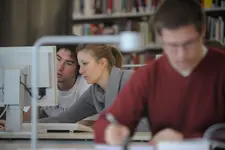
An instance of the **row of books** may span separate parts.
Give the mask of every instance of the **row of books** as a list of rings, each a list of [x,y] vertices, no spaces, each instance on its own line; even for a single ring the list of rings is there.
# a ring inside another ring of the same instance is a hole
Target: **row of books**
[[[220,16],[218,17],[207,17],[207,26],[206,35],[206,39],[212,40],[216,40],[221,42],[221,43],[225,44],[225,36],[224,23],[224,19]],[[149,61],[155,58],[155,54],[151,53],[151,51],[147,51],[149,52],[137,54],[133,54],[125,55],[124,58],[124,63],[127,64],[145,64]],[[133,68],[128,68],[131,69]],[[134,67],[133,69],[135,69]]]
[[[143,8],[150,8],[154,9],[157,5],[164,1],[162,0],[125,0],[127,1],[121,0],[74,0],[74,12],[79,15],[81,14],[87,16],[98,14],[103,14],[121,12],[136,12],[140,11],[145,10],[140,6],[144,6]],[[73,33],[79,35],[90,35],[111,34],[118,34],[122,31],[139,31],[142,39],[142,45],[147,45],[153,43],[158,43],[150,23],[148,20],[142,21],[132,20],[127,21],[119,23],[120,22],[112,23],[90,24],[86,23],[82,24],[75,24],[73,27]],[[219,16],[220,17],[207,17],[207,28],[206,39],[209,39],[221,41],[223,43],[225,43],[225,39],[224,22],[223,17]],[[153,59],[155,54],[152,54],[150,51],[145,53],[137,54],[128,54],[124,55],[124,64],[146,64],[149,60]],[[225,0],[200,0],[204,8],[221,7],[225,7]],[[116,46],[118,45],[113,45]]]
[[[210,8],[221,7],[225,7],[225,0],[199,0],[201,3],[204,9],[205,8]]]
[[[107,34],[113,35],[118,34],[122,31],[129,30],[135,31],[139,31],[140,34],[142,39],[142,45],[146,45],[146,46],[156,42],[155,35],[154,37],[153,31],[149,22],[147,21],[129,21],[125,24],[118,24],[108,25],[104,26],[104,24],[91,24],[79,25],[75,25],[74,30],[74,34],[81,35],[102,35]],[[124,64],[145,64],[150,60],[154,58],[154,54],[150,53],[146,53],[134,54],[130,53],[132,54],[128,54],[124,55]],[[117,47],[119,46],[115,44],[113,46]]]
[[[138,65],[146,64],[150,61],[154,59],[155,59],[155,55],[149,52],[145,52],[147,53],[140,53],[136,54],[136,53],[134,54],[124,55],[124,63],[126,67],[124,68],[127,69],[132,69],[134,70],[138,68],[140,66]],[[129,66],[126,66],[127,65]],[[133,65],[135,66],[132,66]]]
[[[224,19],[220,16],[218,17],[207,17],[207,26],[206,35],[206,39],[212,40],[216,40],[221,42],[221,43],[225,44],[225,36],[224,23]],[[149,51],[149,52],[137,54],[133,54],[125,55],[124,58],[124,63],[127,64],[144,64],[148,62],[148,61],[153,59],[155,55],[150,52],[152,51]]]
[[[74,10],[74,14],[81,14],[85,15],[102,14],[122,13],[129,13],[134,12],[132,13],[143,12],[150,12],[154,11],[157,6],[158,5],[165,0],[74,0],[74,6],[73,4]]]
[[[86,16],[90,16],[96,14],[106,14],[131,13],[154,12],[155,8],[165,0],[74,0],[73,7],[73,12],[74,16],[82,15]],[[225,0],[199,0],[203,7],[204,8],[206,8],[225,7]]]
[[[152,43],[158,43],[157,40],[154,35],[155,35],[152,29],[151,24],[147,21],[139,21],[141,22],[135,21],[130,21],[125,24],[116,24],[105,26],[103,25],[105,24],[92,24],[78,25],[76,26],[80,26],[80,32],[77,32],[77,27],[73,27],[76,28],[75,32],[73,33],[80,35],[91,35],[114,34],[118,34],[122,31],[129,30],[135,31],[139,31],[142,39],[143,45],[148,45]],[[221,42],[221,43],[225,43],[225,38],[224,21],[222,17],[208,17],[207,20],[208,24],[207,25],[206,39],[217,40]],[[151,58],[154,58],[154,54],[148,53],[144,53],[140,54],[126,54],[124,57],[124,64],[144,64],[148,62],[148,60],[151,60]],[[113,45],[116,46],[118,45]]]
[[[156,41],[153,33],[153,30],[149,21],[127,21],[126,23],[112,24],[90,24],[78,25],[74,25],[73,30],[73,32],[77,34],[78,35],[94,35],[109,34],[111,35],[118,34],[122,31],[136,31],[140,33],[143,42],[142,45],[146,45]]]
[[[225,37],[224,22],[224,18],[222,16],[216,17],[209,17],[211,16],[207,17],[207,26],[206,39],[215,40],[219,41],[224,44],[225,44]]]
[[[113,34],[118,34],[122,31],[136,31],[140,33],[142,40],[142,45],[147,45],[153,43],[158,43],[152,28],[150,21],[127,21],[126,23],[110,24],[103,24],[105,23],[99,24],[94,24],[74,25],[73,28],[73,33],[79,35],[95,35],[108,34],[115,35]],[[225,43],[225,36],[224,23],[224,19],[222,16],[214,17],[208,16],[207,19],[207,28],[206,39],[218,40],[219,41],[223,43]]]

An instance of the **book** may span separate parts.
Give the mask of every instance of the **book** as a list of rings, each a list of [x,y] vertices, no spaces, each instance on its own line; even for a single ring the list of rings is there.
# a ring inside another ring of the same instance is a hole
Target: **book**
[[[86,126],[79,123],[38,123],[37,125],[37,129],[38,133],[56,132],[93,132],[93,130],[91,126]],[[23,123],[22,132],[31,132],[31,123]]]

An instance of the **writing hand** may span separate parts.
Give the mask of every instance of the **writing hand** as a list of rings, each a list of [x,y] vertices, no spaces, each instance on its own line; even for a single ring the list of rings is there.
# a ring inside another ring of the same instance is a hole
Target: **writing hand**
[[[106,129],[105,132],[105,140],[107,144],[112,145],[121,145],[125,139],[130,133],[129,129],[125,126],[117,124],[118,125],[113,124],[109,124]]]

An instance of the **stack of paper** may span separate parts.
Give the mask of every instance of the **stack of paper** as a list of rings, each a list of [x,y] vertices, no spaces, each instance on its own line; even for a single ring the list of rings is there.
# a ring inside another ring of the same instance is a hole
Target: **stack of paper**
[[[147,145],[143,144],[131,144],[128,149],[131,150],[154,150],[154,147],[146,144]],[[97,150],[122,150],[124,149],[120,146],[116,146],[102,145],[96,145],[95,148]]]

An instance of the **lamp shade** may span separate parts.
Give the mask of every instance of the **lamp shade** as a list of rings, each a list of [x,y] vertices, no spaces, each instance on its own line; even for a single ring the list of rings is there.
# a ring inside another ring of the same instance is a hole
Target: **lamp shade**
[[[126,53],[133,52],[142,51],[141,38],[139,33],[138,32],[124,31],[126,32],[121,32],[120,35],[120,40],[119,44],[121,51]]]

